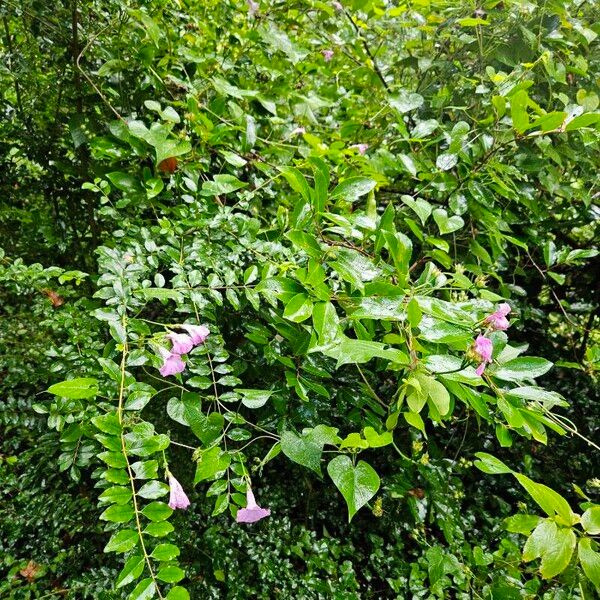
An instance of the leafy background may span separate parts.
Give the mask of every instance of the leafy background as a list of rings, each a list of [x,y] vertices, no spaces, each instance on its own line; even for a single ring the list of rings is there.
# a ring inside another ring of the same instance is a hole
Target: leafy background
[[[271,431],[295,431],[325,423],[347,433],[387,429],[376,396],[391,401],[401,380],[382,356],[362,364],[352,343],[347,364],[335,369],[339,356],[307,352],[316,304],[331,300],[346,324],[358,301],[350,337],[380,343],[396,331],[396,321],[361,303],[374,293],[365,274],[374,266],[383,270],[379,285],[425,285],[433,296],[457,306],[475,297],[489,304],[470,307],[481,318],[492,302],[507,297],[513,309],[510,344],[529,343],[528,352],[557,364],[536,382],[563,395],[570,407],[561,410],[585,438],[598,441],[598,224],[598,9],[594,2],[383,3],[358,0],[338,6],[320,2],[227,2],[119,3],[106,0],[49,4],[25,0],[2,3],[2,119],[0,127],[1,350],[0,548],[3,597],[126,598],[134,586],[112,589],[123,568],[122,556],[103,552],[109,538],[99,496],[107,486],[97,421],[117,406],[121,332],[113,315],[126,303],[133,312],[129,342],[139,402],[159,390],[137,417],[177,442],[203,446],[206,440],[172,417],[179,399],[160,381],[148,341],[161,331],[154,323],[178,323],[201,316],[213,332],[206,347],[217,367],[208,369],[202,349],[191,363],[191,394],[226,394],[239,387],[272,391],[267,408],[240,412]],[[599,500],[595,449],[578,436],[525,432],[495,408],[489,422],[468,403],[455,402],[446,419],[426,419],[427,438],[400,418],[394,433],[400,454],[388,444],[363,454],[382,479],[380,491],[348,524],[345,502],[330,481],[280,456],[260,465],[273,442],[263,439],[245,449],[245,459],[259,498],[273,516],[250,529],[235,524],[229,510],[217,515],[206,483],[193,487],[195,465],[189,449],[170,445],[168,464],[190,494],[191,510],[171,516],[169,541],[181,551],[177,560],[191,598],[359,598],[378,597],[592,598],[594,585],[573,558],[557,576],[545,577],[538,560],[522,563],[523,536],[505,531],[504,517],[539,510],[513,478],[489,476],[472,467],[475,452],[490,452],[520,472],[557,490],[572,503]],[[70,399],[43,393],[52,383],[88,376],[101,382],[97,398]],[[421,354],[461,354],[467,342],[433,337],[420,342]],[[230,447],[244,447],[250,427],[234,422]],[[380,222],[392,206],[394,248]],[[306,211],[305,194],[329,216]],[[305,280],[319,263],[327,270],[322,279]],[[326,171],[330,180],[324,195],[316,193]],[[175,171],[159,164],[174,155],[178,160]],[[437,291],[440,270],[450,283]],[[319,339],[330,330],[315,324]],[[215,371],[222,382],[212,391]]]

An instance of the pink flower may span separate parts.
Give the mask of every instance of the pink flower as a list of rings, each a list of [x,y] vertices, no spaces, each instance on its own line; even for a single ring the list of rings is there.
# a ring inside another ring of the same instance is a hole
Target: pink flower
[[[168,474],[170,490],[170,495],[168,504],[171,509],[186,509],[191,504],[181,485],[175,477],[169,472]]]
[[[506,330],[509,326],[509,322],[506,317],[511,311],[510,305],[506,303],[502,303],[495,312],[491,314],[485,318],[484,322],[492,327],[492,329],[502,331]]]
[[[305,128],[303,127],[297,127],[293,130],[292,130],[290,135],[298,135],[305,134],[306,132]]]
[[[248,15],[253,16],[258,12],[259,8],[259,4],[253,0],[247,0],[248,8]]]
[[[324,58],[325,62],[329,62],[332,58],[334,54],[334,50],[330,49],[324,49],[326,50],[322,50],[321,52]]]
[[[167,334],[167,338],[172,342],[172,353],[181,355],[182,354],[186,354],[191,351],[194,346],[193,338],[189,335],[185,334],[173,333],[174,332]]]
[[[364,155],[369,147],[369,145],[365,143],[361,143],[359,144],[355,144],[350,146],[350,148],[354,148],[358,150],[359,154]]]
[[[250,488],[247,489],[247,507],[238,510],[236,520],[239,523],[253,523],[258,521],[265,517],[269,516],[271,513],[270,509],[265,509],[258,506],[255,500],[254,494]]]
[[[480,376],[483,374],[486,364],[492,362],[493,345],[491,340],[479,334],[475,341],[473,349],[478,358],[482,361],[476,370],[476,374]]]
[[[191,338],[192,342],[194,346],[204,343],[204,342],[210,333],[209,329],[203,325],[191,325],[185,324],[180,326],[186,330]]]
[[[340,2],[336,1],[335,1],[331,3],[333,4],[332,5],[336,10],[341,11],[343,10],[343,6]]]
[[[180,373],[185,369],[185,365],[180,355],[169,351],[165,348],[159,346],[159,353],[163,359],[163,363],[159,370],[160,374],[164,377]]]

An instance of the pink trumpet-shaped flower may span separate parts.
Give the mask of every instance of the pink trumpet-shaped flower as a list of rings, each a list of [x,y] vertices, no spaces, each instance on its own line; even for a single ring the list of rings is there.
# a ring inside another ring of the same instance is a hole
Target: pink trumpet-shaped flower
[[[261,508],[257,504],[252,490],[248,487],[247,494],[247,507],[238,510],[236,520],[239,523],[254,523],[270,515],[271,513],[270,509]]]
[[[487,363],[491,363],[492,359],[493,345],[491,340],[481,335],[476,338],[473,348],[474,352],[482,362],[476,369],[476,374],[480,376],[483,374]]]
[[[305,128],[303,127],[297,127],[293,130],[292,130],[290,135],[298,135],[305,134],[306,132]]]
[[[168,504],[171,509],[188,509],[190,502],[186,494],[178,480],[170,473],[168,474],[170,490],[170,495]]]
[[[369,145],[365,143],[360,143],[362,144],[355,144],[351,146],[350,147],[350,148],[354,148],[358,150],[359,154],[364,155],[369,147]]]
[[[509,322],[506,317],[511,311],[510,305],[506,303],[501,303],[496,311],[491,314],[485,318],[484,322],[489,325],[495,330],[503,331],[509,328]]]
[[[343,10],[343,6],[340,2],[336,1],[334,1],[333,0],[332,5],[336,10],[341,11]]]
[[[185,324],[180,326],[187,331],[192,341],[194,346],[204,343],[204,342],[210,333],[209,329],[203,325],[191,325]]]
[[[187,354],[195,346],[193,339],[190,335],[184,334],[174,333],[172,332],[167,335],[168,339],[172,342],[172,353],[181,355],[182,354]]]
[[[160,347],[159,352],[163,359],[163,363],[159,370],[160,374],[164,377],[180,373],[185,369],[185,365],[180,355],[169,351],[166,348]]]
[[[322,50],[321,52],[324,58],[325,62],[329,62],[332,58],[334,54],[334,50],[330,49],[324,49],[326,50]]]

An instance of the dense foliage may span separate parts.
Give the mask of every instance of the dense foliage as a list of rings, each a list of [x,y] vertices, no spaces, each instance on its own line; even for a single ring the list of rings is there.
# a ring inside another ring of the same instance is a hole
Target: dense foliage
[[[2,48],[0,126],[0,387],[0,596],[10,598],[64,597],[71,598],[593,598],[600,588],[600,483],[593,468],[598,462],[598,371],[600,367],[598,264],[600,98],[600,9],[591,1],[388,2],[384,0],[145,2],[8,0],[0,6]]]

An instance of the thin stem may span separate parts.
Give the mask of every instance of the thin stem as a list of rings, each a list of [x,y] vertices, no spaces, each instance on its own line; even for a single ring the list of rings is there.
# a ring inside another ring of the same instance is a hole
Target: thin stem
[[[121,431],[120,435],[121,443],[121,451],[126,463],[126,467],[132,492],[132,499],[134,510],[137,532],[144,558],[159,598],[164,598],[159,588],[151,561],[146,549],[142,529],[140,518],[140,512],[137,500],[133,473],[127,452],[125,434],[123,424],[123,416],[126,363],[128,353],[127,332],[127,318],[124,314],[121,321],[125,336],[120,367],[120,377],[118,403],[118,408],[117,413]]]
[[[388,409],[388,405],[384,402],[374,390],[368,381],[363,372],[358,364],[355,365],[370,393],[373,399],[374,399],[385,408]]]

